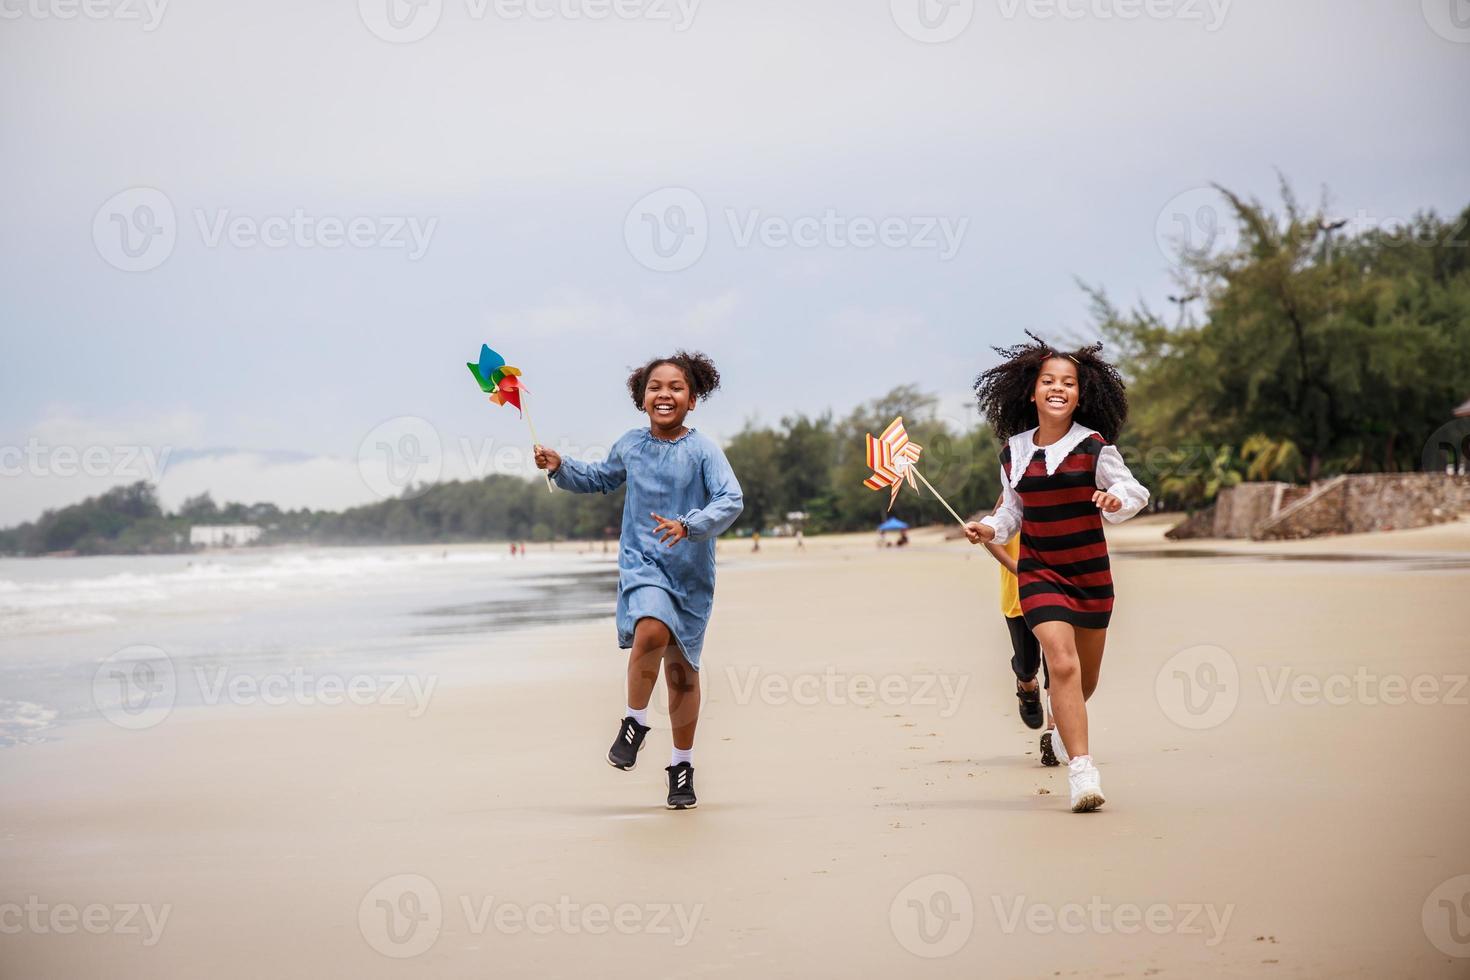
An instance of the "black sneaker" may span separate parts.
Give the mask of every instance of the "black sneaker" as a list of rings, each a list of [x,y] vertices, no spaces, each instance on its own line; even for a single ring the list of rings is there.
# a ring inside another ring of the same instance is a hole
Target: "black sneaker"
[[[1053,730],[1048,730],[1040,737],[1041,765],[1048,767],[1054,767],[1060,764],[1055,752],[1052,743],[1053,735]]]
[[[1041,702],[1041,694],[1039,685],[1035,690],[1025,690],[1018,686],[1016,692],[1018,699],[1018,706],[1020,717],[1027,727],[1034,730],[1041,729],[1044,724],[1044,714]]]
[[[630,716],[623,719],[616,737],[608,754],[608,763],[619,770],[630,771],[636,767],[637,757],[650,727],[641,725]]]
[[[692,809],[697,807],[697,798],[694,790],[693,775],[694,771],[691,763],[683,762],[675,766],[666,767],[669,786],[667,808],[677,810]]]

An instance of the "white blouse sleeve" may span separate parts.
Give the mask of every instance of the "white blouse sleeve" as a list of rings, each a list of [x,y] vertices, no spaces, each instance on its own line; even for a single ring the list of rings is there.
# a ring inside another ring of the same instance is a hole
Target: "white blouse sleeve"
[[[991,526],[995,531],[993,542],[997,544],[1006,544],[1022,524],[1023,505],[1018,495],[1009,482],[1003,465],[1001,471],[1002,498],[995,512],[981,519],[981,523]]]
[[[1148,504],[1150,497],[1148,490],[1134,478],[1116,446],[1106,444],[1100,451],[1095,473],[1097,487],[1119,498],[1123,506],[1115,513],[1102,512],[1104,519],[1111,523],[1120,523],[1137,514]]]

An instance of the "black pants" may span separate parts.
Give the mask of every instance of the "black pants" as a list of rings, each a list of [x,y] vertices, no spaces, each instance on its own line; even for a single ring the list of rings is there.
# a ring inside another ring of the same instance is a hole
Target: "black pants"
[[[1025,682],[1029,682],[1035,679],[1039,671],[1043,672],[1045,679],[1044,686],[1049,689],[1049,679],[1038,640],[1027,626],[1023,616],[1005,618],[1013,647],[1011,666],[1018,680]]]

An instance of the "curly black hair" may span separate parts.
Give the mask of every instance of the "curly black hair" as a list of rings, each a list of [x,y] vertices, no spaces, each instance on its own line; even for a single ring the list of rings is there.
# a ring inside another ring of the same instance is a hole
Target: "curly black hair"
[[[1012,346],[991,348],[1005,360],[976,377],[974,389],[981,412],[998,438],[1003,439],[1038,426],[1038,413],[1032,397],[1042,365],[1049,359],[1057,357],[1070,359],[1076,365],[1079,388],[1074,421],[1098,432],[1109,443],[1115,443],[1128,415],[1126,387],[1117,369],[1099,355],[1104,345],[1097,343],[1069,352],[1059,350],[1027,330],[1030,342]]]
[[[644,410],[645,392],[648,380],[653,370],[662,365],[669,364],[679,368],[683,373],[694,397],[701,400],[719,388],[721,379],[720,374],[712,361],[703,353],[678,350],[672,356],[656,358],[630,373],[627,382],[634,405],[640,412]]]

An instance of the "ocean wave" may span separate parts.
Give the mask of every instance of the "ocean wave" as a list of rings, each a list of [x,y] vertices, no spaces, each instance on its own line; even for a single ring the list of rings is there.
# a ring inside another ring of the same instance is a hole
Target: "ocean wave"
[[[0,745],[27,744],[42,741],[41,733],[52,727],[57,716],[57,710],[32,702],[0,699]]]
[[[198,558],[183,568],[156,572],[123,571],[108,575],[26,581],[0,578],[0,635],[94,626],[116,621],[104,611],[220,596],[335,590],[372,581],[422,575],[430,570],[494,565],[508,561],[504,555],[484,551],[452,552],[438,549],[431,551],[394,552],[326,553],[298,552],[265,556],[246,555]]]

